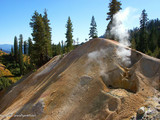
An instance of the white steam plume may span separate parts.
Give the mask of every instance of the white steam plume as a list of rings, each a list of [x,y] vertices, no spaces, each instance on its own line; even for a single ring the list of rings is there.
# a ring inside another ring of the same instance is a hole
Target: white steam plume
[[[113,22],[111,30],[111,34],[115,36],[116,38],[117,39],[118,39],[120,43],[126,46],[130,46],[130,42],[128,41],[129,37],[129,35],[128,31],[125,26],[124,23],[127,19],[128,16],[130,12],[130,8],[126,8],[125,10],[121,11],[120,11],[116,14],[113,16]]]
[[[114,47],[111,46],[104,49],[101,49],[96,51],[90,52],[88,55],[88,60],[87,64],[93,63],[97,63],[100,69],[99,68],[99,73],[100,75],[104,75],[105,73],[108,69],[108,65],[110,65],[113,58],[113,55]],[[90,71],[90,68],[89,69]]]
[[[124,10],[122,10],[118,12],[118,13],[113,16],[113,21],[111,31],[111,35],[113,35],[119,42],[121,44],[125,46],[129,46],[131,45],[129,41],[129,33],[126,27],[125,28],[125,23],[128,19],[128,17],[132,9],[131,8],[127,8]],[[131,50],[129,49],[124,48],[126,47],[118,47],[116,52],[119,57],[121,58],[122,64],[126,65],[124,66],[129,66],[131,63],[130,57],[131,55]]]
[[[107,48],[106,50],[104,49],[102,49],[98,51],[94,51],[88,54],[89,61],[87,62],[91,63],[89,62],[94,62],[98,63],[98,64],[100,67],[100,74],[104,74],[105,70],[107,67],[107,66],[104,62],[103,64],[102,57],[106,57],[107,53],[106,55],[107,51]]]

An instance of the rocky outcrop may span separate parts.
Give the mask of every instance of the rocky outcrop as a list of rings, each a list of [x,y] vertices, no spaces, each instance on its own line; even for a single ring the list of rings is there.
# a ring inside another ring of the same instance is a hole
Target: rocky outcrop
[[[11,88],[9,92],[5,94],[3,98],[0,98],[0,119],[27,120],[27,119],[34,120],[44,120],[42,119],[51,120],[114,120],[129,119],[136,114],[138,109],[144,106],[146,110],[145,104],[147,104],[148,97],[152,97],[159,92],[160,68],[160,60],[146,55],[121,45],[117,42],[111,40],[101,39],[93,39],[74,50],[62,58],[58,56],[54,58],[34,73]],[[121,56],[117,54],[117,48],[122,48],[129,51],[131,54],[124,57],[124,54]]]

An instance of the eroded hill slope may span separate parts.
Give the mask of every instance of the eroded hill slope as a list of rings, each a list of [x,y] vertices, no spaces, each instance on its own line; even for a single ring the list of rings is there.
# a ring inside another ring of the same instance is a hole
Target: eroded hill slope
[[[54,58],[45,65],[38,70],[27,78],[16,85],[7,93],[0,99],[0,119],[23,120],[95,120],[99,120],[126,119],[133,115],[137,110],[140,107],[145,104],[145,102],[149,97],[153,96],[159,92],[160,76],[160,60],[148,56],[139,52],[123,46],[116,42],[111,40],[99,39],[93,39],[71,52],[67,55],[62,58],[58,56]],[[117,49],[118,51],[120,47],[131,52],[130,56],[121,56],[117,54]],[[127,57],[124,59],[122,58]]]

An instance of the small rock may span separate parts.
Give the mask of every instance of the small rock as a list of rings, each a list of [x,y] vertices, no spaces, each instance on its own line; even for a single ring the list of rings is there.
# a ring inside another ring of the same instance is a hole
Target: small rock
[[[137,113],[140,115],[144,114],[145,112],[145,107],[142,107],[138,109]]]
[[[148,109],[146,112],[147,115],[150,115],[154,112],[150,109]]]
[[[160,105],[157,105],[156,108],[157,111],[160,112]]]

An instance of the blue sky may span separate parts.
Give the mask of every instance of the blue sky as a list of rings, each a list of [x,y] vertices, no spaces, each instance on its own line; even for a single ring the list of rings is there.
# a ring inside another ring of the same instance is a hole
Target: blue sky
[[[45,8],[48,10],[48,17],[50,20],[52,31],[52,43],[57,43],[62,40],[66,41],[65,36],[66,29],[65,27],[68,17],[69,16],[70,16],[73,24],[73,39],[75,39],[79,38],[79,42],[84,42],[87,37],[88,40],[88,36],[91,19],[92,15],[94,14],[97,25],[98,34],[99,36],[104,34],[106,27],[108,23],[106,20],[107,15],[106,14],[108,11],[108,5],[110,1],[111,0],[0,0],[0,17],[1,15],[0,24],[0,44],[13,44],[14,36],[20,37],[19,36],[19,34],[23,34],[24,40],[27,40],[29,36],[30,37],[31,37],[31,33],[32,31],[29,25],[30,20],[35,10],[42,14]],[[122,9],[129,7],[133,8],[134,10],[130,15],[125,27],[129,28],[138,27],[139,25],[139,18],[141,13],[143,9],[146,9],[147,14],[149,19],[153,19],[160,18],[160,0],[121,0],[122,5]]]

